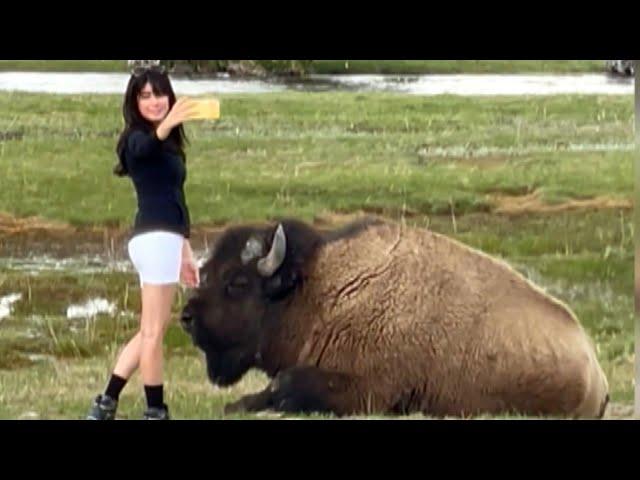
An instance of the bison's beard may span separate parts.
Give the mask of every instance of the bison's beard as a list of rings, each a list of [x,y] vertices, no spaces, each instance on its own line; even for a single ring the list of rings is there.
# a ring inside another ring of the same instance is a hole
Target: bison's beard
[[[245,354],[245,352],[238,350],[232,350],[223,352],[205,352],[207,367],[207,374],[211,382],[216,385],[223,387],[229,386],[238,382],[253,365],[253,356]]]

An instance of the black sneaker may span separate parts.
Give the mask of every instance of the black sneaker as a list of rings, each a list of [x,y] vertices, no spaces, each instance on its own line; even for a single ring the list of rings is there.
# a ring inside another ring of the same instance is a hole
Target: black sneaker
[[[96,397],[88,415],[86,420],[114,420],[118,404],[118,401],[106,395],[102,394]]]
[[[170,420],[169,412],[168,407],[165,403],[161,408],[155,407],[149,407],[145,410],[144,415],[144,420]]]

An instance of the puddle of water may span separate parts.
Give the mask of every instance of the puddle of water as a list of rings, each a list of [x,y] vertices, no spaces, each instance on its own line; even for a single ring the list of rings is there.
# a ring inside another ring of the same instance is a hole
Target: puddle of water
[[[474,148],[463,145],[457,145],[446,147],[431,147],[425,146],[418,151],[418,155],[428,157],[481,157],[493,155],[503,155],[512,157],[543,153],[551,153],[559,151],[580,152],[601,152],[624,151],[634,151],[636,147],[634,143],[613,143],[611,144],[568,144],[563,146],[547,145],[531,145],[523,147],[486,147]]]
[[[116,306],[105,299],[99,298],[95,299],[92,299],[81,305],[72,305],[68,307],[66,315],[68,319],[83,318],[92,318],[101,313],[114,314],[116,310]]]
[[[607,310],[613,310],[613,305],[618,305],[626,300],[625,296],[616,294],[607,282],[597,281],[587,283],[571,284],[565,280],[551,280],[539,273],[536,268],[529,266],[512,262],[513,267],[529,280],[541,288],[544,292],[557,298],[561,298],[570,305],[575,305],[584,298],[597,298],[600,304],[604,306]]]
[[[373,75],[323,76],[317,77],[317,81],[327,81],[349,86],[358,91],[389,91],[426,96],[447,94],[458,95],[546,95],[569,94],[597,94],[630,95],[634,93],[633,79],[594,74],[572,75],[533,75],[511,74],[497,75],[485,74],[463,75],[423,75],[415,76]]]
[[[16,302],[22,298],[22,293],[14,293],[0,298],[0,320],[7,317],[11,314],[11,310],[12,304]]]
[[[30,328],[28,328],[22,333],[22,337],[26,339],[32,339],[41,338],[43,335],[43,333],[37,330]],[[27,319],[27,322],[31,322],[38,323],[42,324],[44,322],[40,319],[43,317],[35,318],[35,316],[34,316]]]
[[[19,271],[36,275],[43,272],[70,272],[80,274],[108,273],[121,272],[129,272],[133,270],[130,261],[126,260],[113,260],[96,256],[81,256],[59,259],[46,256],[34,256],[27,258],[0,258],[0,270]]]
[[[48,361],[54,359],[55,357],[51,355],[39,354],[27,354],[26,356],[30,361],[35,362],[39,362]]]
[[[16,418],[19,420],[36,420],[40,419],[40,414],[34,411],[28,411],[21,414]]]
[[[34,275],[49,272],[68,272],[76,274],[128,273],[135,273],[132,265],[129,259],[115,260],[106,256],[96,256],[81,255],[77,256],[64,258],[54,258],[47,256],[32,256],[28,258],[20,258],[8,257],[0,258],[0,271],[18,271]],[[195,251],[194,255],[197,264],[200,268],[204,264],[208,257],[208,252]]]
[[[7,91],[18,91],[38,93],[81,94],[95,93],[102,94],[122,94],[125,90],[130,77],[128,74],[112,73],[55,73],[33,72],[7,72],[0,74],[0,90]],[[285,85],[250,79],[246,80],[221,78],[202,80],[171,79],[177,95],[194,95],[213,92],[220,93],[265,93],[282,91],[286,89]]]
[[[335,91],[372,92],[378,91],[394,92],[428,96],[445,94],[460,95],[532,95],[589,94],[633,95],[634,91],[633,78],[615,77],[605,74],[583,74],[563,75],[541,74],[535,75],[513,74],[498,75],[486,74],[452,74],[446,75],[313,75],[300,79],[271,80],[230,78],[226,76],[210,79],[192,80],[173,77],[172,82],[178,95],[253,93],[267,93],[287,91],[304,91],[308,92]],[[122,94],[125,90],[130,75],[122,73],[70,73],[4,72],[0,74],[0,91],[15,91],[66,94]]]

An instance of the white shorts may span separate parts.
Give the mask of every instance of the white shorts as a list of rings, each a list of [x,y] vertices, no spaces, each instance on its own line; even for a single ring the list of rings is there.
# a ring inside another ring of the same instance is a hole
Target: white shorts
[[[131,260],[140,277],[140,285],[147,284],[163,285],[179,283],[181,266],[184,237],[176,233],[161,231],[152,231],[137,235],[128,242],[128,252]]]

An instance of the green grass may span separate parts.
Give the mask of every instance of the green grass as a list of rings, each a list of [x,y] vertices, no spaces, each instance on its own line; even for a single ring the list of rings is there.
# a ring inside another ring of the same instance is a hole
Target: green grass
[[[633,212],[627,208],[577,210],[510,216],[494,213],[494,194],[517,196],[538,191],[542,206],[597,197],[627,200],[633,199],[633,110],[631,97],[572,96],[515,98],[414,97],[384,94],[284,94],[223,96],[220,122],[189,124],[189,179],[185,189],[196,225],[293,215],[308,219],[325,212],[367,210],[398,218],[404,215],[410,224],[441,232],[504,259],[555,296],[568,303],[597,344],[598,355],[611,385],[612,402],[626,406],[632,404],[634,364],[633,299]],[[140,301],[136,277],[130,272],[81,272],[75,269],[31,273],[0,266],[0,295],[23,293],[11,316],[0,321],[0,418],[81,418],[93,396],[103,388],[119,347],[135,332]],[[109,224],[128,228],[136,203],[129,180],[112,177],[113,150],[121,122],[119,96],[65,96],[0,93],[0,177],[0,211],[17,216],[35,215],[80,226]],[[174,324],[167,333],[167,399],[176,418],[221,418],[223,404],[266,385],[266,377],[254,371],[231,389],[215,389],[207,382],[203,361],[184,333]],[[93,321],[66,319],[66,307],[98,296],[110,300],[122,314],[100,316]],[[141,388],[137,375],[122,397],[121,417],[137,418],[143,410]],[[2,249],[9,252],[11,241],[33,242],[33,237],[16,238],[4,236]],[[176,315],[182,299],[173,306]]]
[[[288,215],[309,219],[320,210],[349,211],[356,209],[393,213],[405,208],[423,214],[447,213],[452,206],[457,214],[489,210],[491,193],[538,190],[548,203],[604,195],[629,199],[633,191],[632,160],[633,103],[626,97],[473,98],[443,97],[426,99],[390,94],[313,94],[291,93],[222,97],[222,119],[215,123],[192,123],[186,127],[192,143],[188,151],[189,180],[186,188],[194,222],[210,223]],[[31,94],[0,94],[0,131],[13,138],[0,143],[0,176],[4,179],[0,197],[0,209],[22,216],[37,215],[78,225],[109,222],[125,226],[131,221],[133,200],[130,182],[110,175],[115,161],[114,148],[121,122],[118,96],[58,96]],[[608,143],[622,148],[607,150],[566,151],[567,144],[594,146]],[[438,149],[450,149],[453,155],[443,158]]]
[[[312,65],[312,73],[329,74],[351,73],[356,74],[423,74],[470,73],[584,73],[604,71],[604,60],[598,60],[316,60]],[[127,72],[126,60],[0,60],[0,71],[38,71],[61,72]]]

